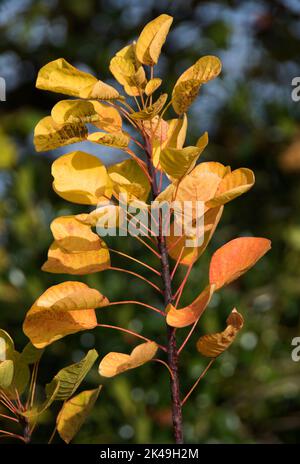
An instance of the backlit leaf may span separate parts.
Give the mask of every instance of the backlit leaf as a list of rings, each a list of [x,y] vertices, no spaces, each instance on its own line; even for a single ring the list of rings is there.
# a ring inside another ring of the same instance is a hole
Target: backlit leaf
[[[151,95],[160,87],[162,83],[162,79],[158,78],[154,78],[150,80],[149,81],[145,88],[145,92],[147,96],[149,96]]]
[[[161,49],[165,41],[173,20],[171,16],[164,14],[162,14],[147,24],[142,31],[137,41],[136,48],[136,54],[140,62],[146,65],[154,66],[157,63],[161,52]]]
[[[93,76],[85,72],[79,70],[62,58],[50,62],[41,68],[38,74],[36,85],[37,88],[50,91],[64,94],[72,96],[79,97],[82,90],[97,83],[97,79]]]
[[[191,241],[193,242],[192,238],[185,235],[179,236],[180,237],[174,235],[174,225],[171,223],[170,231],[170,235],[166,237],[169,256],[175,260],[179,260],[180,264],[187,266],[198,260],[206,249],[213,235],[222,215],[224,206],[217,207],[207,210],[204,214],[204,219],[203,242],[199,247],[199,240],[203,237],[196,237],[193,244],[190,245]],[[187,247],[187,239],[189,245]]]
[[[241,237],[230,241],[217,250],[213,255],[210,263],[209,274],[209,280],[211,284],[215,284],[217,290],[235,280],[254,266],[257,261],[271,248],[271,244],[270,240],[264,238],[250,237]]]
[[[36,126],[34,132],[34,142],[35,148],[38,152],[51,150],[63,146],[83,141],[87,138],[88,133],[86,128],[84,124],[80,123],[76,124],[58,124],[54,121],[52,117],[48,116],[39,121],[39,122]]]
[[[233,309],[231,313],[227,319],[227,327],[223,332],[206,335],[200,337],[197,343],[197,350],[203,355],[211,358],[215,358],[223,353],[232,344],[238,333],[242,328],[244,321],[242,315],[238,313],[236,309]]]
[[[11,384],[13,379],[14,373],[14,365],[12,360],[3,360],[5,361],[0,361],[0,389],[7,389]]]
[[[110,70],[117,81],[123,86],[126,93],[131,96],[138,96],[144,89],[146,82],[146,77],[145,72],[143,68],[137,58],[135,52],[136,44],[131,44],[121,49],[112,59],[109,66]]]
[[[174,87],[172,95],[172,101],[173,107],[176,113],[179,114],[185,113],[198,95],[201,85],[213,79],[219,75],[221,71],[221,63],[218,57],[212,56],[204,56],[198,60],[195,64],[186,70],[178,79]]]
[[[74,394],[94,364],[98,356],[98,352],[94,349],[89,351],[85,357],[80,361],[62,369],[58,372],[50,383],[46,385],[46,392],[47,398],[52,397],[53,392],[56,391],[54,400],[56,401],[63,400],[61,401],[67,400]],[[59,385],[58,391],[56,387],[58,383]]]
[[[36,301],[27,313],[23,326],[24,332],[36,348],[42,348],[67,335],[80,331],[94,328],[97,324],[94,308],[101,307],[107,305],[108,301],[101,293],[94,289],[89,288],[86,284],[74,281],[70,281],[55,285],[47,289]]]
[[[52,163],[52,174],[54,178],[53,187],[56,193],[70,202],[82,204],[96,205],[102,200],[106,198],[110,198],[112,192],[110,183],[106,168],[97,157],[81,151],[76,151],[62,156]]]
[[[225,175],[219,185],[214,198],[209,201],[207,205],[210,207],[214,207],[228,202],[246,192],[254,185],[255,181],[255,177],[253,172],[249,169],[241,168],[236,170]]]
[[[161,152],[160,157],[160,165],[164,172],[172,178],[175,179],[181,179],[191,171],[194,167],[204,148],[189,146],[184,148],[179,149],[175,148],[166,148]]]
[[[140,366],[144,364],[150,360],[154,357],[156,353],[158,348],[155,342],[147,342],[141,344],[134,348],[130,355],[122,353],[114,352],[109,353],[104,357],[100,363],[99,368],[99,372],[101,376],[106,377],[112,377],[121,373],[128,370],[133,369]]]
[[[107,84],[100,80],[99,80],[95,82],[97,83],[93,83],[87,87],[81,89],[79,96],[80,98],[91,99],[96,99],[106,101],[117,99],[120,97],[119,92],[113,87]]]
[[[125,148],[128,146],[130,139],[128,135],[126,133],[122,132],[112,133],[108,134],[101,132],[94,132],[89,135],[88,138],[89,141],[103,145],[119,148]]]
[[[100,392],[102,385],[96,389],[84,391],[80,393],[74,397],[65,402],[62,408],[57,417],[57,430],[60,436],[66,443],[70,443],[80,429],[93,408]]]
[[[147,120],[152,119],[157,115],[158,115],[164,106],[167,100],[168,96],[167,94],[162,94],[153,104],[140,111],[131,113],[130,117],[135,120]]]
[[[128,197],[128,201],[135,199],[146,201],[149,195],[150,189],[150,184],[148,179],[143,171],[137,163],[133,159],[129,159],[113,165],[108,167],[108,173],[113,184],[113,189],[114,195],[118,198],[121,193],[126,193]]]
[[[191,304],[185,307],[180,309],[176,309],[172,304],[168,305],[166,309],[167,313],[167,324],[173,327],[180,328],[188,326],[196,322],[201,316],[209,303],[214,291],[214,285],[208,285],[202,292]]]

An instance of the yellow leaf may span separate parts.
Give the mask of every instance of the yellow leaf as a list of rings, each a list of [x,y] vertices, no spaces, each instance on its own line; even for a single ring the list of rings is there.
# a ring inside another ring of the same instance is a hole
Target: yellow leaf
[[[212,56],[204,56],[198,60],[195,64],[186,70],[178,79],[174,87],[172,95],[172,101],[173,107],[176,113],[179,114],[185,113],[198,95],[201,85],[217,77],[221,71],[221,63],[218,57]]]
[[[91,99],[97,99],[106,101],[107,100],[111,100],[118,99],[120,96],[118,91],[113,87],[107,84],[100,80],[99,80],[89,86],[84,88],[80,90],[79,96],[80,98]]]
[[[64,59],[62,58],[50,62],[40,69],[37,79],[36,87],[40,89],[47,90],[72,96],[79,97],[82,90],[97,83],[97,79],[93,76],[85,72],[79,70],[73,66]]]
[[[23,325],[24,332],[36,348],[42,348],[63,337],[69,334],[84,330],[91,329],[97,326],[97,321],[94,308],[105,306],[108,304],[108,299],[95,289],[89,288],[86,284],[74,281],[70,281],[55,285],[47,289],[35,302],[26,315]]]
[[[126,148],[128,145],[130,140],[129,135],[124,132],[120,132],[112,133],[107,134],[102,132],[95,132],[90,134],[89,133],[88,139],[89,141],[103,145],[119,148]]]
[[[152,160],[154,165],[157,169],[161,169],[160,162],[160,156],[163,149],[167,148],[174,148],[181,149],[183,146],[185,141],[187,129],[187,118],[185,114],[184,114],[183,118],[173,119],[169,121],[165,121],[161,120],[161,132],[162,133],[157,134],[162,136],[157,137],[153,140],[152,153]],[[164,124],[162,126],[162,121]]]
[[[114,108],[97,101],[79,100],[65,100],[57,103],[52,110],[52,117],[55,123],[59,124],[63,124],[67,123],[74,124],[92,123],[93,125],[109,132],[117,132],[121,131],[122,125],[122,119],[118,111]]]
[[[136,53],[137,57],[141,63],[152,66],[157,63],[161,52],[161,49],[165,41],[173,20],[171,16],[164,14],[162,14],[147,24],[144,28],[139,37],[137,41],[136,48]]]
[[[112,377],[117,375],[123,372],[140,366],[151,360],[155,355],[158,348],[155,342],[147,342],[141,344],[134,348],[130,355],[125,354],[116,352],[109,353],[104,357],[100,363],[99,368],[99,374],[104,377]]]
[[[135,44],[131,44],[121,49],[111,61],[109,68],[115,78],[120,84],[124,86],[126,93],[131,96],[138,96],[143,90],[146,83],[146,77],[145,72],[141,64],[137,59],[135,53]]]
[[[120,132],[122,129],[122,119],[118,111],[114,108],[106,104],[96,101],[91,101],[100,119],[93,124],[98,128],[108,132]]]
[[[91,231],[91,227],[77,220],[75,216],[64,216],[55,219],[50,226],[55,240],[48,250],[48,259],[42,267],[42,271],[56,273],[63,273],[79,275],[102,271],[110,266],[110,255],[106,244],[98,235]]]
[[[84,391],[80,393],[74,397],[65,402],[62,408],[57,417],[57,430],[60,436],[65,442],[69,444],[74,437],[78,432],[82,426],[90,412],[91,412],[94,406],[100,392],[102,385],[96,389]]]
[[[204,148],[205,147],[199,147],[189,146],[181,149],[175,148],[171,148],[167,147],[161,152],[159,160],[162,170],[169,176],[173,179],[181,180],[185,176],[194,168],[196,163]]]
[[[255,177],[253,171],[249,169],[245,168],[241,168],[236,170],[225,175],[219,185],[215,195],[208,203],[207,206],[214,207],[219,205],[224,204],[232,200],[246,192],[254,185],[255,181]]]
[[[93,250],[81,252],[75,252],[77,251],[70,252],[59,246],[58,242],[54,240],[48,251],[48,260],[43,264],[42,269],[45,272],[65,274],[76,275],[84,275],[102,271],[110,267],[110,261],[109,252],[104,241],[100,241],[98,250]]]
[[[99,121],[99,116],[94,107],[92,102],[81,100],[62,100],[55,105],[51,111],[51,115],[55,123],[59,124],[72,123],[70,124],[85,123],[93,123]]]
[[[167,94],[162,94],[156,101],[156,102],[142,110],[137,112],[130,113],[130,117],[135,120],[147,120],[152,119],[157,115],[158,115],[163,108],[167,100],[168,96]]]
[[[13,380],[14,372],[14,364],[12,360],[3,360],[5,361],[0,361],[0,389],[4,389],[9,388]]]
[[[102,225],[108,227],[110,219],[113,224],[118,224],[119,220],[120,209],[119,205],[116,205],[109,203],[105,205],[104,204],[100,207],[92,211],[88,214],[82,214],[76,215],[76,219],[82,223],[91,226],[95,227],[100,220]]]
[[[129,159],[113,165],[108,167],[108,173],[113,184],[113,192],[116,198],[119,198],[120,193],[126,193],[129,201],[133,199],[138,199],[144,201],[146,201],[149,195],[150,189],[150,184],[148,179],[138,164],[132,159]]]
[[[201,293],[191,304],[184,308],[176,309],[172,304],[168,305],[166,309],[167,313],[167,324],[173,327],[180,328],[188,326],[196,322],[200,318],[207,306],[210,301],[214,291],[214,285],[208,285]]]
[[[87,130],[84,124],[57,124],[49,115],[41,120],[39,122],[36,126],[34,132],[34,142],[35,148],[38,152],[50,150],[55,149],[59,147],[83,141],[87,138]]]
[[[174,225],[172,224],[170,228],[170,235],[166,237],[167,242],[168,252],[171,258],[175,260],[179,260],[180,264],[187,266],[198,260],[206,249],[213,235],[223,213],[223,206],[219,206],[208,210],[204,213],[203,243],[199,246],[199,241],[197,236],[194,240],[194,243],[191,247],[190,242],[192,241],[190,237],[183,235],[179,237],[174,235]],[[188,239],[189,246],[186,245],[186,240]]]
[[[211,358],[215,358],[223,353],[232,344],[238,333],[242,328],[244,321],[242,315],[238,313],[236,309],[233,309],[231,313],[227,319],[227,327],[223,332],[206,335],[200,337],[197,343],[197,350],[203,355]]]
[[[150,80],[149,81],[145,88],[145,92],[147,96],[149,96],[151,95],[160,87],[162,83],[162,79],[158,78],[154,78]]]
[[[112,190],[110,181],[105,167],[100,160],[96,157],[87,153],[79,151],[76,151],[62,156],[52,163],[52,174],[54,178],[53,187],[56,193],[66,200],[74,203],[96,205],[104,199],[111,197]]]
[[[77,219],[77,216],[62,216],[53,220],[50,226],[54,238],[61,247],[70,252],[77,251],[94,251],[99,249],[99,241],[101,241],[100,237],[91,230],[91,226],[84,224]]]

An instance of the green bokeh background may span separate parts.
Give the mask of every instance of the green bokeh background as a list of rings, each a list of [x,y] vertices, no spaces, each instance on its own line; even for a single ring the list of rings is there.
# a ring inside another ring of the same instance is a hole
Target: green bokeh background
[[[208,362],[196,352],[195,343],[199,335],[222,329],[229,312],[235,305],[245,318],[245,327],[235,343],[214,365],[184,408],[185,438],[188,443],[294,443],[300,440],[300,364],[291,360],[292,338],[300,335],[299,301],[300,291],[300,157],[299,104],[291,99],[291,80],[299,73],[300,3],[292,0],[265,1],[119,0],[1,0],[0,5],[0,75],[7,81],[7,101],[0,103],[0,325],[13,336],[19,349],[27,342],[22,330],[22,321],[30,305],[48,286],[67,280],[69,276],[43,273],[40,269],[52,239],[49,229],[50,220],[59,215],[88,211],[84,208],[62,201],[51,189],[51,164],[57,153],[36,154],[32,142],[33,129],[38,120],[49,113],[60,96],[35,89],[35,78],[39,68],[50,60],[61,57],[109,82],[113,82],[108,70],[109,61],[115,52],[136,37],[144,24],[162,12],[174,15],[174,23],[156,74],[165,79],[164,90],[170,93],[177,76],[203,54],[216,54],[223,60],[222,77],[202,88],[198,101],[191,109],[188,142],[193,144],[205,130],[209,130],[210,142],[201,159],[218,161],[236,167],[245,166],[256,171],[256,185],[251,191],[228,205],[215,235],[206,252],[194,269],[181,303],[189,303],[206,284],[209,259],[213,251],[230,239],[243,235],[265,236],[273,240],[273,249],[249,274],[215,295],[181,360],[181,391],[186,392]],[[150,363],[141,368],[103,382],[104,387],[89,420],[75,439],[75,443],[171,443],[168,373],[160,364]],[[129,352],[137,341],[114,331],[99,329],[87,334],[72,335],[47,348],[40,371],[38,394],[42,400],[42,386],[62,367],[80,359],[89,348],[96,347],[101,357],[111,350]],[[97,288],[113,300],[138,299],[159,306],[159,299],[146,284],[122,274],[109,271],[79,279]],[[127,305],[99,311],[99,321],[131,328],[164,342],[166,329],[158,317],[144,309]],[[109,239],[112,245],[153,265],[156,261],[131,238]],[[33,437],[33,442],[45,442],[49,437],[58,411],[54,408],[43,417]],[[96,366],[85,381],[84,388],[98,386],[99,378]],[[108,149],[100,154],[109,164],[119,156]],[[114,258],[113,264],[137,270],[137,266]]]

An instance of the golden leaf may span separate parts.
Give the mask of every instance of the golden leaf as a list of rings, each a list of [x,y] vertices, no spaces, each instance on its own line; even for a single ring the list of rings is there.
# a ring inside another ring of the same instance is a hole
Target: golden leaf
[[[165,173],[173,179],[181,180],[185,176],[194,168],[196,163],[204,148],[205,147],[199,147],[189,146],[181,149],[175,148],[171,148],[167,147],[163,149],[160,155],[159,161],[162,169]]]
[[[58,195],[70,202],[82,204],[96,205],[105,198],[110,198],[112,193],[111,184],[106,168],[98,158],[85,152],[77,151],[62,156],[52,163],[52,174],[54,178],[53,188]]]
[[[173,327],[180,328],[188,326],[196,322],[201,316],[209,303],[214,292],[214,285],[208,285],[201,293],[191,304],[186,307],[180,309],[176,309],[173,305],[169,304],[166,309],[167,313],[167,324]]]
[[[41,268],[46,272],[80,275],[101,271],[110,267],[110,257],[107,245],[98,235],[91,231],[91,227],[77,220],[75,216],[64,216],[55,219],[50,226],[55,240],[48,250],[48,259]]]
[[[120,84],[124,86],[124,89],[128,95],[133,96],[138,96],[143,90],[146,83],[146,77],[145,72],[141,64],[137,59],[135,53],[135,44],[131,44],[121,49],[111,61],[109,68],[115,78]]]
[[[158,78],[154,78],[150,80],[149,81],[145,88],[145,92],[147,96],[149,96],[151,95],[160,87],[162,83],[162,79]]]
[[[130,355],[125,354],[116,352],[112,352],[107,354],[100,363],[99,368],[99,374],[104,377],[112,377],[117,375],[123,372],[140,366],[151,360],[155,355],[158,348],[156,343],[152,342],[147,342],[141,344],[134,348]]]
[[[161,169],[160,163],[160,159],[161,151],[167,147],[181,149],[183,146],[185,141],[187,129],[187,118],[184,113],[183,118],[173,119],[169,121],[163,121],[167,127],[163,126],[164,132],[162,132],[163,137],[156,137],[153,142],[152,153],[152,159],[153,163],[156,168]]]
[[[36,151],[40,152],[55,149],[59,147],[83,141],[87,138],[87,130],[84,124],[57,124],[49,115],[41,120],[39,122],[36,126],[34,132],[34,143]]]
[[[107,84],[100,80],[99,80],[95,82],[97,83],[92,84],[88,87],[84,88],[80,91],[79,96],[79,98],[105,100],[103,101],[118,99],[120,96],[118,91],[113,87]]]
[[[217,77],[221,71],[221,63],[218,57],[212,56],[204,56],[198,60],[195,64],[186,70],[178,79],[174,87],[172,95],[172,101],[173,107],[176,113],[179,114],[185,113],[198,95],[201,85]]]
[[[99,117],[98,121],[93,123],[96,127],[103,130],[107,132],[114,133],[120,132],[122,129],[122,119],[118,111],[114,108],[106,104],[96,101],[92,101],[94,108]]]
[[[206,335],[200,337],[197,343],[197,350],[203,355],[207,357],[214,358],[220,355],[226,350],[230,347],[237,335],[240,330],[242,329],[244,321],[242,315],[238,313],[236,309],[233,309],[226,322],[227,326],[223,332]]]
[[[42,348],[63,337],[69,334],[84,330],[91,329],[97,326],[97,321],[94,308],[105,306],[108,304],[108,299],[95,289],[89,288],[86,284],[74,281],[70,281],[55,285],[47,289],[35,302],[26,315],[23,325],[23,330],[35,347]]]
[[[73,66],[64,59],[60,58],[45,65],[39,71],[36,83],[36,87],[43,90],[47,90],[72,96],[79,97],[82,90],[97,83],[97,79],[93,76],[85,72],[79,70]]]
[[[85,123],[93,123],[99,121],[99,116],[94,107],[93,103],[88,101],[82,100],[62,100],[55,105],[51,111],[51,115],[55,123],[59,124],[72,123],[70,124]]]
[[[88,140],[95,143],[112,147],[121,148],[125,148],[128,146],[130,139],[128,134],[124,132],[120,131],[121,132],[111,133],[107,134],[102,132],[95,132],[88,135]]]
[[[136,48],[136,53],[137,57],[141,63],[152,66],[157,63],[161,52],[162,47],[165,41],[173,20],[171,16],[164,14],[162,14],[147,24],[142,31],[137,41]]]
[[[162,94],[153,104],[140,111],[131,113],[130,117],[135,120],[146,120],[153,119],[156,115],[160,113],[160,112],[164,106],[167,100],[168,96],[167,94]]]
[[[245,168],[241,168],[236,170],[225,175],[219,185],[215,195],[206,205],[210,207],[214,207],[219,205],[224,204],[232,200],[246,192],[254,185],[255,181],[255,177],[253,171]]]
[[[150,184],[148,178],[138,164],[132,159],[129,159],[113,165],[108,167],[108,173],[113,184],[113,193],[117,199],[121,193],[126,193],[128,197],[128,201],[135,199],[146,201],[149,195],[150,189]]]

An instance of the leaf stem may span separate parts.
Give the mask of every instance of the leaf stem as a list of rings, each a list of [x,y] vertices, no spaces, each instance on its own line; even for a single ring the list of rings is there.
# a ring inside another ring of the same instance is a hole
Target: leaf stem
[[[149,304],[134,300],[122,300],[124,301],[111,302],[107,305],[105,306],[112,306],[124,304],[134,304],[145,307],[154,311],[164,316],[165,318],[165,313],[159,309]]]
[[[152,267],[141,261],[127,254],[111,248],[109,248],[109,251],[124,257],[138,263],[139,264],[155,273],[156,275],[161,276],[161,273]]]
[[[183,406],[186,402],[199,383],[201,380],[205,375],[214,362],[216,358],[212,358],[206,367],[197,380],[184,398],[181,403],[181,406]]]
[[[105,324],[97,324],[98,327],[108,328],[120,331],[134,336],[143,340],[147,342],[152,342],[156,343],[156,342],[137,333],[128,329],[126,329],[122,327]],[[156,345],[161,349],[166,352],[167,351],[166,347],[163,346],[159,344]]]
[[[155,284],[146,278],[137,273],[134,272],[129,270],[112,266],[106,269],[109,270],[125,273],[132,275],[147,283],[160,293],[162,293],[162,290]]]

